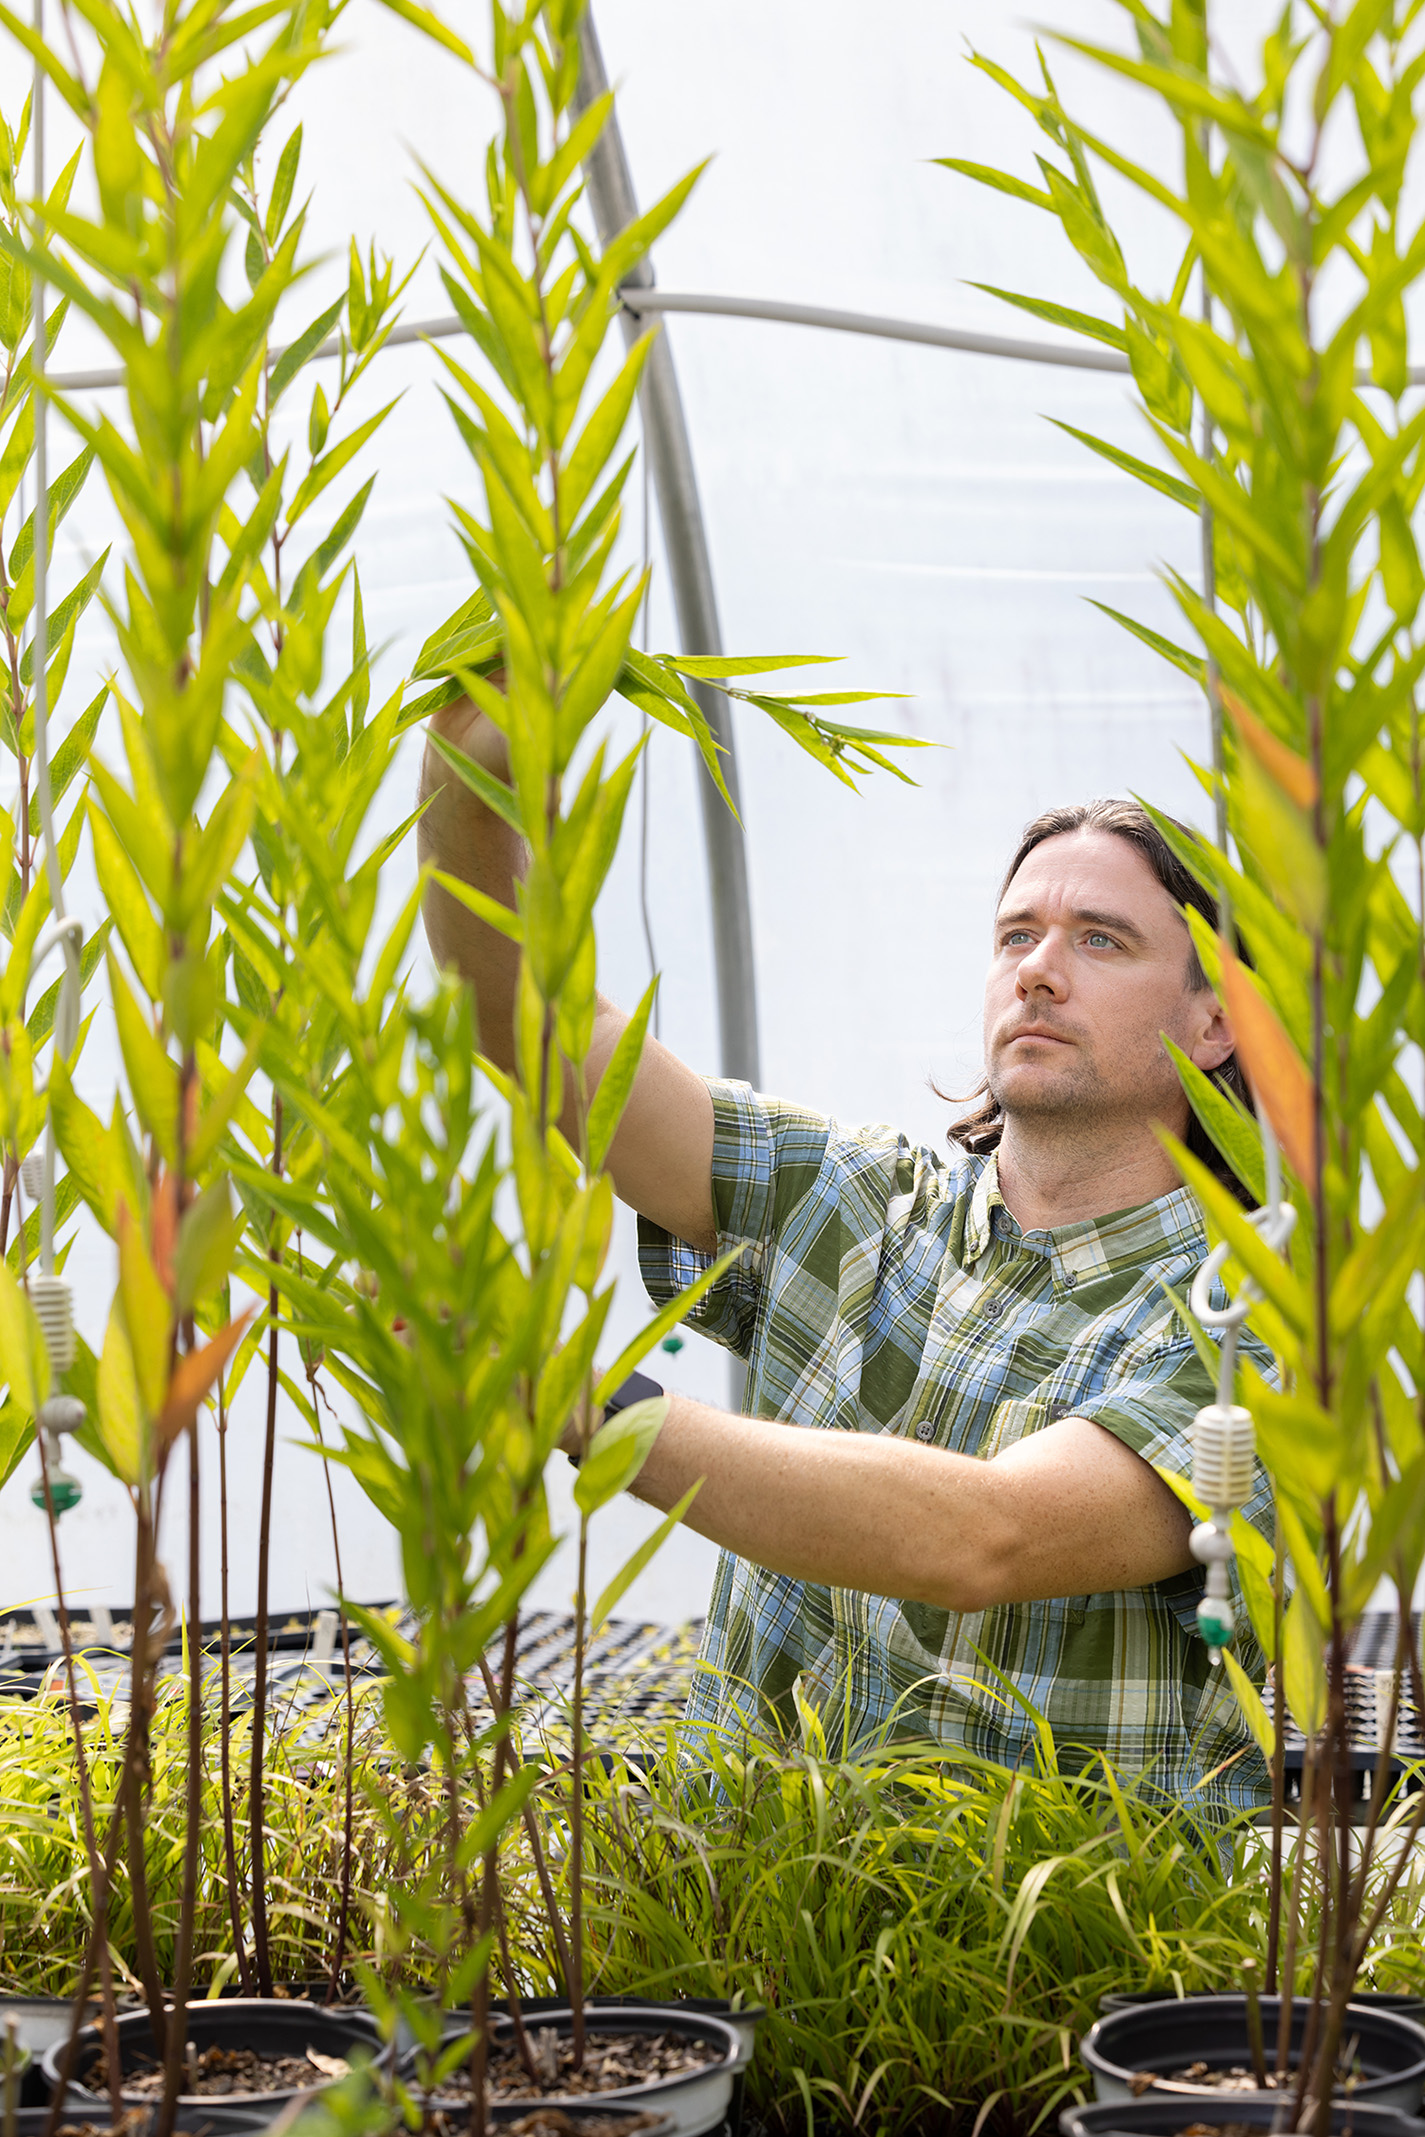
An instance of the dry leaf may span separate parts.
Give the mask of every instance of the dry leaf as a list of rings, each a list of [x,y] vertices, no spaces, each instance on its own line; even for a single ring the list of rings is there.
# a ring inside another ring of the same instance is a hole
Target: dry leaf
[[[1312,1193],[1315,1189],[1313,1086],[1294,1045],[1248,971],[1224,942],[1221,946],[1223,1002],[1233,1029],[1236,1048],[1248,1075],[1258,1107],[1264,1111],[1293,1170]]]
[[[1313,767],[1267,728],[1232,691],[1224,687],[1219,693],[1240,739],[1266,772],[1300,809],[1307,811],[1315,805],[1320,790]]]
[[[346,2077],[350,2071],[350,2066],[347,2060],[341,2057],[324,2054],[309,2046],[306,2050],[306,2058],[325,2076],[334,2080]]]
[[[178,1360],[173,1370],[164,1404],[156,1421],[156,1428],[164,1444],[170,1444],[192,1421],[201,1402],[236,1348],[257,1308],[254,1306],[227,1324],[202,1349],[189,1352]]]

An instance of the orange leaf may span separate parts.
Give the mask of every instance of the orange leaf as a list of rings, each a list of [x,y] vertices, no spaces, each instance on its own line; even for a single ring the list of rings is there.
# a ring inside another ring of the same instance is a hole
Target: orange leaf
[[[1310,1192],[1315,1189],[1313,1085],[1292,1042],[1251,975],[1225,943],[1221,944],[1223,1002],[1233,1029],[1236,1049],[1248,1074],[1258,1106],[1264,1111],[1291,1166]]]
[[[162,1285],[171,1299],[174,1290],[173,1271],[173,1257],[178,1227],[177,1176],[165,1167],[160,1171],[151,1199],[152,1259]]]
[[[1319,785],[1313,767],[1267,728],[1229,688],[1221,687],[1220,695],[1241,741],[1280,788],[1304,811],[1310,810],[1318,799]]]
[[[213,1385],[239,1343],[257,1308],[253,1306],[227,1324],[201,1349],[184,1354],[175,1364],[164,1405],[156,1421],[156,1428],[162,1443],[167,1447],[194,1420],[200,1403]]]

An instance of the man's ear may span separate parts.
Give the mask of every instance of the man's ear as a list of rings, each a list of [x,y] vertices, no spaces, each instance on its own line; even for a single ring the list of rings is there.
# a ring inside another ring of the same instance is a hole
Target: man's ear
[[[1194,999],[1191,1026],[1192,1042],[1185,1050],[1196,1066],[1209,1074],[1218,1069],[1230,1058],[1235,1049],[1235,1037],[1227,1016],[1216,996],[1210,989],[1205,989]]]

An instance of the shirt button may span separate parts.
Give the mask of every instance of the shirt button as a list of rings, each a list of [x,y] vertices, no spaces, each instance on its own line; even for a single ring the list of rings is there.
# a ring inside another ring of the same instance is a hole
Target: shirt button
[[[1064,1420],[1073,1414],[1073,1405],[1067,1402],[1056,1402],[1050,1405],[1048,1414],[1049,1422],[1054,1423]]]
[[[999,1299],[991,1299],[984,1305],[983,1312],[985,1317],[992,1320],[998,1319],[1004,1311],[1004,1302]]]
[[[916,1438],[922,1442],[927,1442],[933,1439],[935,1434],[935,1427],[932,1421],[926,1419],[917,1424],[915,1430]]]
[[[1072,1289],[1076,1287],[1078,1280],[1077,1273],[1070,1271],[1065,1274],[1063,1281],[1065,1289]]]

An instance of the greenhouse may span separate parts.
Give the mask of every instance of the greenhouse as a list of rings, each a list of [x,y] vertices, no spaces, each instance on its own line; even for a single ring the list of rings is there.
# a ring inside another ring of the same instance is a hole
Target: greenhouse
[[[4,2137],[373,2137],[505,2128],[515,2137],[1425,2136],[1425,815],[1421,715],[1425,21],[1415,0],[1060,0],[1045,24],[969,7],[671,10],[640,1],[0,0],[0,1041],[0,2106]]]

